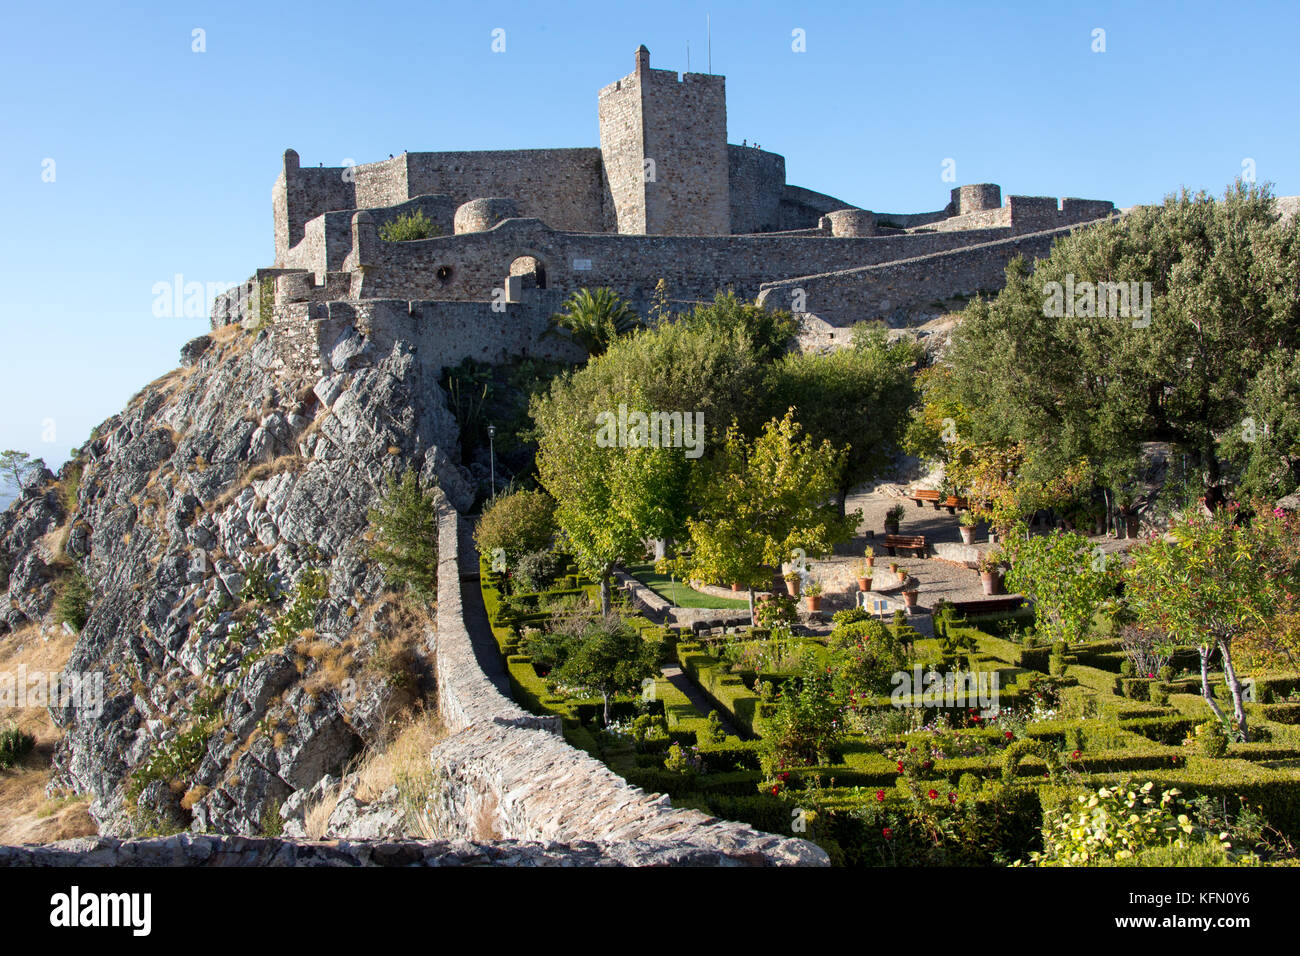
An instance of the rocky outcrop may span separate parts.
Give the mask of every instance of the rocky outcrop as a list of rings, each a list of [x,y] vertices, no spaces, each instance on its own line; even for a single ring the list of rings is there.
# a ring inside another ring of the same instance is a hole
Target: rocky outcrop
[[[104,422],[60,475],[34,468],[15,503],[0,518],[0,633],[32,621],[47,622],[61,579],[79,564],[93,592],[90,613],[67,666],[69,672],[104,675],[102,709],[61,701],[51,712],[66,733],[55,754],[51,786],[92,795],[91,812],[106,835],[191,826],[217,832],[250,835],[279,825],[268,813],[342,764],[377,732],[385,697],[383,675],[366,671],[378,639],[365,613],[385,587],[366,540],[369,514],[388,476],[413,467],[453,505],[464,508],[474,500],[469,475],[458,463],[458,429],[432,371],[401,341],[385,353],[356,349],[323,374],[284,363],[275,330],[251,333],[232,327],[186,344],[180,368],[138,392],[123,412]],[[301,581],[319,573],[323,590],[306,621],[285,629]],[[76,510],[65,514],[65,495],[76,486]]]

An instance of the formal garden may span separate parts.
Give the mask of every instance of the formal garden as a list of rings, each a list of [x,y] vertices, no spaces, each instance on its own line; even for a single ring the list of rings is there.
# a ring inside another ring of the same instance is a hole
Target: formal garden
[[[723,296],[672,317],[662,302],[641,322],[609,295],[599,309],[575,300],[556,323],[591,352],[585,365],[555,375],[532,392],[519,444],[533,455],[485,505],[476,530],[484,604],[517,701],[535,713],[559,716],[565,737],[633,783],[685,806],[819,843],[839,865],[1289,865],[1300,829],[1300,433],[1289,410],[1300,397],[1300,232],[1278,226],[1268,191],[1240,186],[1219,201],[1187,195],[1066,237],[1036,266],[1013,262],[1003,293],[971,303],[940,354],[882,326],[860,325],[840,350],[798,351],[794,317]],[[1044,280],[1101,271],[1154,283],[1156,309],[1145,327],[1108,314],[1045,315],[1040,292]],[[700,454],[686,454],[665,423],[698,413],[704,425]],[[597,424],[615,408],[633,427],[616,442],[597,440]],[[920,481],[873,486],[906,460]]]

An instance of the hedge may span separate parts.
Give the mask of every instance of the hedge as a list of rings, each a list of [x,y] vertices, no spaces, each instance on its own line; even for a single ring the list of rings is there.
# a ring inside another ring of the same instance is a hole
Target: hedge
[[[728,673],[725,667],[719,660],[704,652],[699,644],[679,642],[676,649],[677,660],[684,671],[694,679],[718,708],[729,716],[734,726],[751,736],[756,736],[754,721],[759,712],[760,697],[744,686],[739,677]]]

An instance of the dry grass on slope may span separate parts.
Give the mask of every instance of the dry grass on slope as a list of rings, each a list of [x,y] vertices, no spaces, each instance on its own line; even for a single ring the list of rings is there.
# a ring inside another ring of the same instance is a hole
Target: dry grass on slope
[[[0,708],[0,727],[11,727],[32,734],[36,741],[35,748],[16,765],[0,771],[0,844],[47,842],[97,834],[97,829],[87,810],[89,799],[70,795],[52,798],[46,796],[54,747],[62,735],[44,706]],[[0,638],[0,679],[6,688],[17,685],[19,675],[50,675],[62,671],[75,643],[75,637],[53,628],[48,636],[42,634],[39,625],[29,625]]]

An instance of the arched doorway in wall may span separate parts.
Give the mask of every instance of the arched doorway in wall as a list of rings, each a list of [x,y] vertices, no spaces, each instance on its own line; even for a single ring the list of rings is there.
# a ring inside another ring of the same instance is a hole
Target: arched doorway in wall
[[[509,270],[509,277],[520,277],[520,284],[523,289],[537,289],[544,290],[548,287],[545,264],[534,255],[521,255],[512,261]]]

